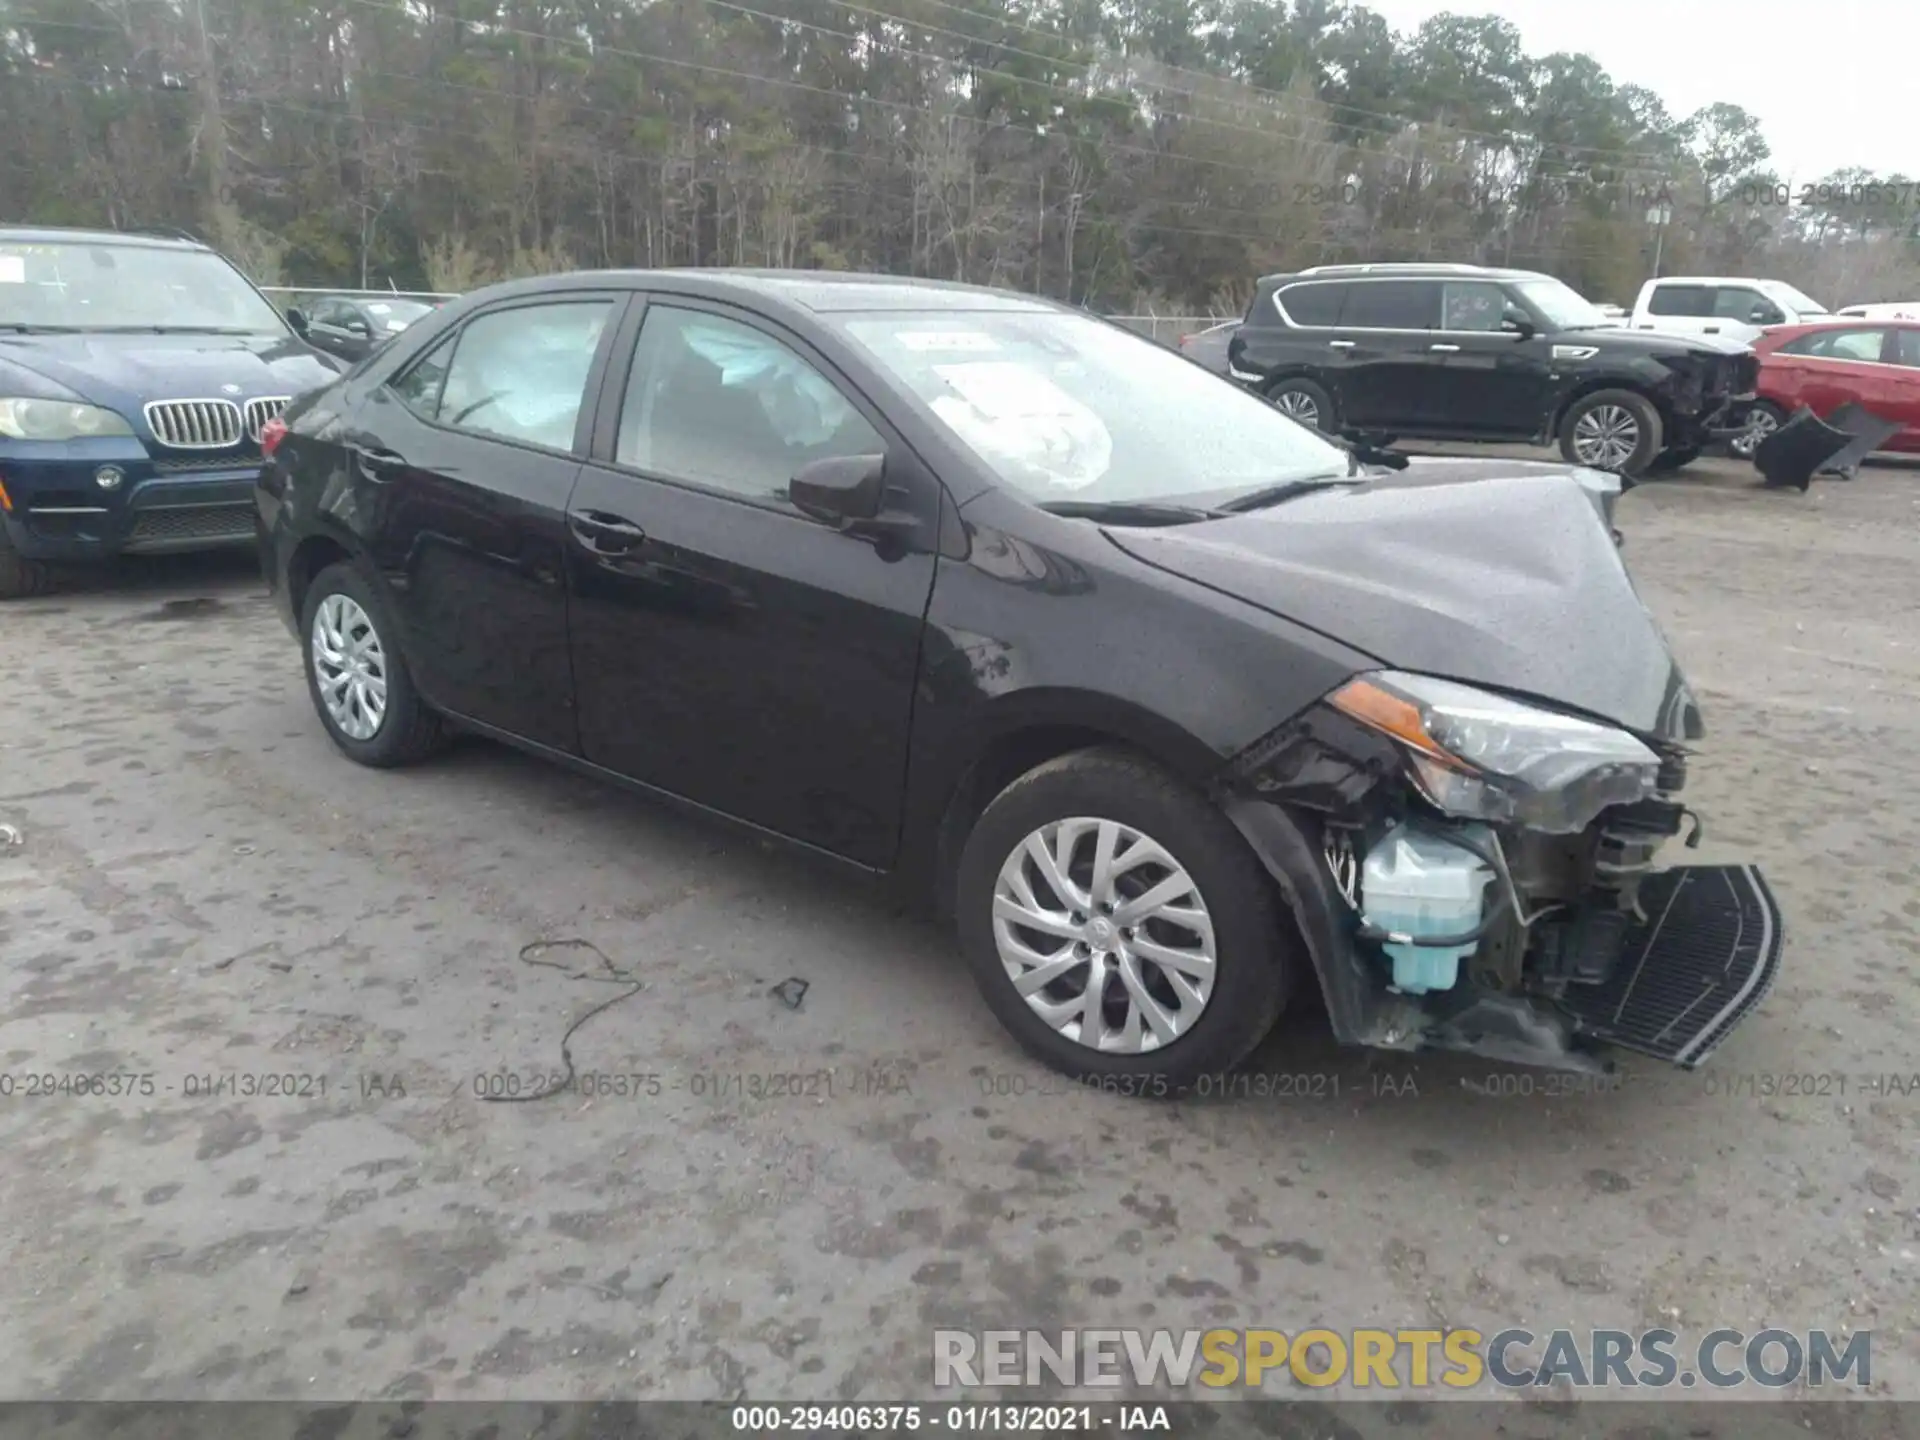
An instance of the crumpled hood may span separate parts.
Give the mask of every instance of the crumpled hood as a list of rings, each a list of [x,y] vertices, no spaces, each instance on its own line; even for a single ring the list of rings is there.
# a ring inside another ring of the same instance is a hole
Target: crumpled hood
[[[1591,714],[1643,733],[1684,741],[1702,732],[1697,707],[1656,621],[1636,593],[1593,492],[1573,467],[1478,459],[1420,459],[1401,472],[1307,495],[1252,513],[1168,528],[1108,527],[1107,537],[1135,558],[1309,627],[1376,657],[1383,665],[1497,688]]]
[[[0,386],[39,377],[72,394],[135,418],[149,400],[227,398],[238,401],[265,396],[297,396],[333,381],[339,371],[294,336],[108,333],[0,335]]]

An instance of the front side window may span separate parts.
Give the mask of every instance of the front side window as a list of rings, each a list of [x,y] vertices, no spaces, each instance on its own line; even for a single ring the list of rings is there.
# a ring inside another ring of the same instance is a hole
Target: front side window
[[[1902,366],[1920,368],[1920,329],[1902,329],[1895,332],[1896,338],[1895,363]]]
[[[1656,286],[1648,301],[1648,313],[1658,316],[1685,317],[1705,317],[1712,313],[1713,291],[1707,286],[1675,284]]]
[[[613,304],[610,300],[566,301],[522,306],[481,315],[460,330],[434,417],[442,425],[559,450],[570,450],[592,360]]]
[[[1494,332],[1499,330],[1506,305],[1506,294],[1499,285],[1487,282],[1448,282],[1442,288],[1442,329],[1453,331]]]
[[[1827,359],[1878,362],[1882,356],[1886,331],[1879,329],[1841,329],[1820,331],[1801,337],[1782,348],[1791,353]]]
[[[1713,312],[1715,317],[1749,323],[1768,325],[1784,323],[1786,316],[1781,309],[1756,290],[1740,287],[1720,287],[1716,294]]]
[[[450,337],[436,346],[387,387],[404,405],[422,419],[433,420],[436,416],[449,362],[452,358],[454,339]]]
[[[1555,331],[1606,327],[1611,323],[1606,314],[1566,284],[1549,276],[1510,282],[1512,288],[1545,320],[1548,329]]]
[[[227,262],[210,251],[107,242],[65,241],[54,243],[0,241],[0,326],[92,331],[165,331],[285,335],[288,328],[279,313]]]
[[[1175,501],[1207,492],[1239,491],[1294,480],[1345,478],[1349,455],[1239,386],[1209,373],[1166,348],[1088,316],[1049,310],[982,310],[978,311],[859,313],[831,317],[894,383],[914,397],[1001,482],[1041,503]]]
[[[1439,285],[1431,281],[1365,281],[1352,284],[1341,314],[1341,328],[1361,328],[1383,330],[1431,330],[1439,320]]]
[[[784,342],[748,325],[701,311],[654,303],[647,308],[622,409],[615,454],[616,462],[664,478],[687,481],[761,499],[781,498],[796,471],[817,460],[884,453],[886,443],[833,382]]]

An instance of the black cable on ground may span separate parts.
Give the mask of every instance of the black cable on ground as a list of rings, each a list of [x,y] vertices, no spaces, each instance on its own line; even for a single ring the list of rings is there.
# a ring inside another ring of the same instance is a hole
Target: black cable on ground
[[[596,1005],[574,1020],[563,1035],[560,1048],[565,1070],[563,1078],[542,1090],[528,1094],[510,1095],[484,1095],[478,1098],[490,1103],[521,1103],[546,1099],[571,1089],[576,1076],[575,1064],[570,1047],[571,1038],[592,1018],[639,993],[645,985],[628,971],[620,969],[592,942],[576,938],[533,941],[522,948],[518,957],[522,963],[564,970],[570,968],[553,962],[532,958],[537,951],[565,948],[590,950],[598,958],[612,980],[627,984],[630,988]]]

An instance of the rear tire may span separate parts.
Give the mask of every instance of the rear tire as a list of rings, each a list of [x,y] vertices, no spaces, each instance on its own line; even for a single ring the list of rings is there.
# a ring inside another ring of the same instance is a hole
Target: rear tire
[[[0,525],[0,600],[24,599],[39,595],[50,587],[52,576],[50,570],[44,563],[22,557],[14,547],[4,527]]]
[[[301,636],[310,696],[331,740],[350,759],[373,768],[393,768],[415,763],[441,747],[445,734],[439,717],[420,698],[398,647],[396,626],[375,587],[349,562],[328,565],[310,583],[302,609]]]
[[[1771,402],[1762,400],[1754,403],[1748,411],[1748,428],[1727,442],[1728,452],[1736,458],[1750,460],[1760,442],[1789,419],[1785,410]]]
[[[1230,821],[1204,797],[1172,775],[1122,749],[1079,751],[1044,763],[1008,786],[976,821],[960,856],[955,892],[961,948],[988,1005],[1026,1051],[1051,1069],[1118,1093],[1160,1097],[1186,1092],[1200,1078],[1231,1070],[1268,1034],[1283,1009],[1299,966],[1295,936],[1267,875]],[[1058,888],[1033,855],[1036,842],[1044,856],[1066,849],[1065,890]],[[1054,977],[1027,998],[1013,979],[1044,971]],[[1103,887],[1098,870],[1103,846],[1118,861]],[[1022,912],[1043,922],[1034,928],[1009,917]],[[1159,902],[1137,909],[1149,891],[1162,894]]]
[[[1303,378],[1288,378],[1277,382],[1265,392],[1265,396],[1276,408],[1302,424],[1325,433],[1336,433],[1337,427],[1332,399],[1326,390],[1314,382]]]
[[[1581,397],[1568,408],[1560,426],[1560,446],[1563,457],[1570,463],[1634,478],[1644,473],[1663,449],[1662,422],[1657,408],[1643,395],[1623,389],[1606,389]]]

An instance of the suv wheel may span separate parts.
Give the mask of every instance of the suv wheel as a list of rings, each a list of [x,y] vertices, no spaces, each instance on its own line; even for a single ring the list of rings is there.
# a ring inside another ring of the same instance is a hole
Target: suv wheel
[[[1335,430],[1333,403],[1324,389],[1310,380],[1294,378],[1280,381],[1266,392],[1268,400],[1285,414],[1304,425],[1328,433]]]
[[[955,892],[962,949],[987,1003],[1026,1051],[1057,1071],[1134,1094],[1171,1095],[1238,1064],[1271,1029],[1284,1005],[1296,967],[1292,938],[1269,878],[1234,827],[1214,805],[1167,773],[1123,751],[1100,749],[1060,756],[1017,779],[984,811],[963,848]]]
[[[43,563],[25,558],[15,549],[3,526],[0,526],[0,600],[28,598],[41,593],[51,584],[51,572]]]
[[[303,607],[302,629],[306,670],[313,703],[332,740],[350,759],[375,768],[397,767],[422,759],[439,746],[443,734],[439,719],[419,697],[394,640],[395,627],[372,585],[350,564],[338,563],[325,568],[311,583]]]
[[[1643,396],[1633,391],[1608,389],[1583,396],[1568,409],[1561,423],[1560,446],[1564,458],[1571,463],[1627,476],[1636,476],[1646,471],[1662,450],[1662,423],[1657,409]]]

